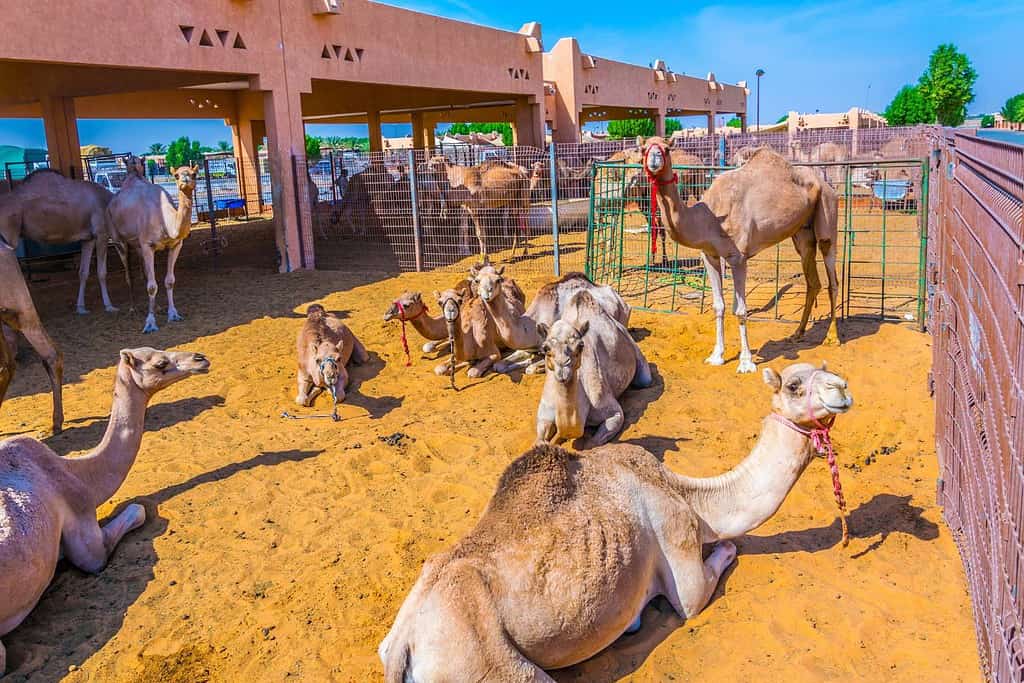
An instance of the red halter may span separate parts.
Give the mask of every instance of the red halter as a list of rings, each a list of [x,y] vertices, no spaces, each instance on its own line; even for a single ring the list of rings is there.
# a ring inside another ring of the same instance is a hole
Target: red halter
[[[771,418],[810,439],[812,446],[818,454],[825,455],[830,468],[835,499],[840,512],[840,516],[842,531],[842,546],[846,547],[849,542],[849,535],[846,517],[847,511],[845,499],[841,485],[835,451],[830,436],[830,432],[835,420],[835,415],[830,416],[825,424],[813,416],[812,398],[810,390],[813,384],[813,379],[819,371],[814,371],[807,382],[807,418],[815,427],[811,429],[807,429],[776,413],[771,413]]]
[[[662,181],[648,169],[647,158],[651,149],[656,146],[662,151],[663,159],[671,166],[671,159],[666,147],[662,145],[651,145],[644,151],[642,163],[651,188],[651,198],[650,202],[651,212],[651,255],[657,255],[657,235],[665,229],[658,225],[658,214],[657,193],[660,188],[669,184],[676,184],[679,176],[674,171],[670,180]]]
[[[404,308],[400,300],[394,302],[397,307],[399,312],[399,319],[402,323],[401,332],[401,339],[404,352],[406,356],[406,367],[411,366],[411,357],[406,334],[406,322],[414,320],[423,315],[427,312],[427,307],[424,302],[423,309],[417,314],[411,317],[406,317]]]

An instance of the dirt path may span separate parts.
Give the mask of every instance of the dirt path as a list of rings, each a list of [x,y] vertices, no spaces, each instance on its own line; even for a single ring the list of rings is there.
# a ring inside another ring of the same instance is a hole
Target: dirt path
[[[430,371],[434,363],[415,353],[413,367],[405,368],[395,324],[380,319],[389,301],[404,288],[433,291],[456,279],[453,275],[319,272],[277,276],[264,268],[227,268],[178,275],[177,300],[187,320],[143,338],[141,314],[71,316],[72,287],[39,288],[46,323],[68,356],[67,433],[48,441],[60,453],[76,454],[95,445],[105,426],[118,348],[143,345],[196,349],[211,357],[213,372],[169,388],[150,410],[147,433],[135,469],[103,514],[132,499],[144,502],[151,517],[143,529],[128,536],[102,575],[91,577],[62,566],[38,609],[5,640],[12,680],[167,681],[376,680],[382,672],[375,651],[426,557],[447,547],[475,524],[504,466],[530,445],[534,416],[543,378],[493,376],[471,382],[461,375],[457,394]],[[845,328],[850,341],[839,349],[783,344],[793,326],[755,322],[750,337],[777,368],[796,359],[822,361],[849,379],[857,405],[835,428],[853,540],[842,550],[827,467],[814,462],[775,518],[739,543],[740,558],[707,610],[684,626],[651,606],[642,632],[594,660],[557,676],[562,680],[796,680],[977,681],[979,670],[965,580],[952,540],[934,504],[936,470],[931,402],[926,391],[930,338],[903,326],[862,323]],[[647,446],[675,470],[698,475],[720,472],[745,456],[767,407],[767,392],[758,377],[735,375],[734,324],[729,320],[730,366],[714,369],[701,364],[714,336],[711,316],[636,314],[632,325],[655,369],[655,386],[628,394],[626,440]],[[342,409],[344,422],[281,420],[281,410],[294,410],[294,337],[306,305],[315,300],[343,312],[372,354],[371,364],[353,373],[357,386]],[[0,433],[43,433],[50,412],[44,374],[26,353],[0,419]],[[521,283],[531,293],[541,281],[532,277]]]

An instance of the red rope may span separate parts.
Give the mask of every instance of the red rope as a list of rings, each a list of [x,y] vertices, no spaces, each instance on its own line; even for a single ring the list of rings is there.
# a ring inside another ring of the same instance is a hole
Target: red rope
[[[412,366],[410,352],[407,339],[406,328],[406,322],[414,320],[427,312],[426,304],[423,304],[423,309],[417,314],[408,319],[405,314],[405,310],[401,302],[397,300],[394,302],[397,307],[399,312],[399,319],[401,323],[401,339],[403,348],[406,358],[406,367]]]
[[[663,182],[653,173],[649,169],[647,163],[647,156],[651,148],[650,146],[644,153],[643,158],[643,164],[644,170],[648,178],[651,189],[650,207],[651,213],[651,255],[657,255],[657,240],[658,234],[665,229],[659,226],[657,195],[660,188],[670,183],[675,184],[678,182],[678,175],[674,173],[669,181]],[[670,157],[664,147],[659,147],[662,151],[663,158],[670,164]]]

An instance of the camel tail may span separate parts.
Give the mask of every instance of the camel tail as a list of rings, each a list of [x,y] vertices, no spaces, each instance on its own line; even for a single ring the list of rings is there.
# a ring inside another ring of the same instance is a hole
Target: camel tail
[[[311,322],[320,322],[324,320],[326,316],[326,310],[321,304],[312,304],[307,309],[307,319]]]
[[[384,664],[386,683],[415,683],[412,673],[410,650],[406,643],[393,647]]]

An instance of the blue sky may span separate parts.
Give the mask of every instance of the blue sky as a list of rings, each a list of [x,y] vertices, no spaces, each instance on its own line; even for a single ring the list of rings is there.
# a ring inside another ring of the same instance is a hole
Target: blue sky
[[[880,112],[902,84],[914,82],[926,66],[929,53],[941,42],[953,42],[969,56],[979,74],[971,113],[997,111],[1008,96],[1024,90],[1024,77],[1019,54],[1024,35],[1024,0],[890,0],[831,2],[752,2],[628,4],[598,0],[572,4],[535,0],[473,0],[413,0],[394,5],[513,31],[532,19],[541,22],[547,47],[563,36],[575,36],[585,50],[602,57],[643,64],[661,57],[675,71],[703,77],[710,69],[723,82],[754,81],[753,71],[760,66],[766,70],[761,93],[761,121],[773,121],[787,111],[838,111],[861,105]],[[166,142],[184,133],[211,145],[231,137],[220,121],[83,121],[79,122],[81,141],[141,152],[152,141]],[[0,121],[0,143],[41,147],[44,141],[41,121]],[[310,127],[316,135],[362,134],[360,126]],[[403,127],[390,127],[385,134],[400,135]],[[748,107],[753,121],[753,92]]]

